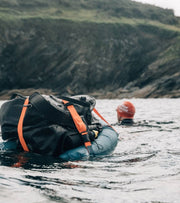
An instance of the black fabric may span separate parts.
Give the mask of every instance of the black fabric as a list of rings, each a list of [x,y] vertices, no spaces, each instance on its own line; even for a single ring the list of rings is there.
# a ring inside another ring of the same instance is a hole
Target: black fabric
[[[68,110],[61,100],[58,98],[47,95],[43,96],[38,93],[35,93],[29,97],[29,103],[23,123],[23,136],[30,151],[42,154],[54,155],[58,155],[66,151],[66,150],[75,148],[83,144],[83,140],[81,136],[77,130],[75,126],[71,116]],[[17,129],[18,124],[21,113],[26,97],[18,97],[6,102],[1,106],[0,113],[0,120],[2,136],[2,140],[9,140],[14,139],[19,140],[18,136]],[[93,123],[93,118],[91,113],[92,105],[92,101],[89,107],[76,104],[74,106],[81,117],[86,124],[88,130],[88,125],[94,125],[94,129],[100,129],[100,125],[96,120],[95,122],[96,124]],[[92,142],[95,138],[95,137],[91,129],[88,133],[89,138]],[[80,100],[81,97],[75,98]]]
[[[71,102],[70,104],[76,104],[86,107],[90,107],[90,103],[87,103],[85,98],[83,97],[82,96],[80,101],[72,98],[64,97],[66,96],[61,96],[61,99]]]
[[[63,104],[62,102],[61,105],[62,106],[56,106],[50,105],[52,104],[41,95],[38,93],[36,92],[30,96],[29,99],[29,100],[33,107],[35,107],[39,113],[43,115],[45,118],[46,119],[51,123],[63,126],[67,126],[75,128],[74,122],[73,121],[71,117],[69,112]]]
[[[120,124],[123,125],[133,125],[134,122],[133,119],[123,119]]]

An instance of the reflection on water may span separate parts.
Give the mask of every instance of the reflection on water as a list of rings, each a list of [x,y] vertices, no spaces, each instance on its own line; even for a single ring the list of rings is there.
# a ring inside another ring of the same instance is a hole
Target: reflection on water
[[[113,154],[102,158],[95,158],[89,161],[63,162],[56,158],[27,153],[20,153],[0,151],[0,189],[0,202],[55,202],[112,202],[167,202],[171,203],[179,202],[180,196],[180,128],[179,124],[180,116],[180,99],[132,99],[131,101],[136,105],[135,125],[131,127],[120,126],[116,125],[114,127],[119,133],[119,142],[117,147]],[[121,102],[118,100],[97,100],[97,108],[102,115],[111,123],[116,123],[116,106]]]

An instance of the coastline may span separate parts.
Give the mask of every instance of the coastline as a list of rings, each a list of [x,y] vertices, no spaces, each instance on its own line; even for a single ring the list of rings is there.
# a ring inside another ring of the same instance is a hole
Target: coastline
[[[170,92],[159,92],[159,95],[157,91],[153,93],[153,88],[154,87],[150,86],[142,89],[136,89],[126,90],[121,88],[117,90],[113,91],[108,91],[102,90],[94,92],[84,93],[81,94],[85,94],[90,95],[98,99],[119,99],[128,98],[126,99],[135,98],[180,98],[180,90],[174,90]],[[10,99],[13,94],[20,94],[24,96],[26,96],[30,95],[35,92],[38,92],[42,94],[52,95],[57,96],[57,97],[61,95],[72,96],[74,96],[68,93],[63,93],[61,94],[60,92],[49,89],[39,88],[40,89],[28,88],[26,89],[20,89],[4,90],[0,92],[0,100],[6,100]]]

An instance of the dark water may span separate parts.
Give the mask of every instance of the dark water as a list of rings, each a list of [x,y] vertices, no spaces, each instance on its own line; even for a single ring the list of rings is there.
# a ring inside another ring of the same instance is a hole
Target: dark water
[[[60,163],[58,159],[25,153],[18,154],[0,151],[0,202],[16,203],[25,202],[41,203],[52,202],[92,202],[96,203],[105,202],[124,202],[147,202],[180,203],[180,99],[132,99],[137,111],[135,117],[136,125],[132,127],[128,127],[114,126],[120,135],[118,145],[114,153],[101,159],[97,159],[86,161]],[[116,123],[116,114],[115,110],[120,101],[118,100],[97,100],[97,108],[110,123]]]

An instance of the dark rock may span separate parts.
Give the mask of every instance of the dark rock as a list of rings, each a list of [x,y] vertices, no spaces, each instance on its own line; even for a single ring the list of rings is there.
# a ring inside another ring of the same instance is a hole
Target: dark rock
[[[180,60],[179,19],[174,16],[172,11],[144,5],[129,1],[122,0],[120,1],[80,1],[55,1],[51,2],[39,0],[29,3],[18,0],[17,2],[2,1],[2,8],[14,8],[14,12],[9,11],[9,15],[15,15],[15,19],[4,18],[0,20],[0,65],[0,95],[2,99],[17,90],[25,95],[37,90],[43,93],[66,94],[74,95],[77,94],[91,94],[98,98],[149,97],[179,97],[180,82],[179,75]],[[64,8],[69,9],[70,14],[75,8],[77,12],[76,18],[83,8],[88,12],[94,9],[99,14],[107,15],[107,19],[115,18],[115,21],[106,21],[98,15],[94,17],[82,21],[78,19],[65,19],[66,14]],[[40,18],[38,17],[40,11],[44,15],[44,9],[50,10],[51,7],[57,11],[53,14],[54,18],[49,14]],[[17,18],[17,12],[20,16],[22,10],[30,15],[32,11],[38,15],[32,18],[26,18],[22,16]]]

